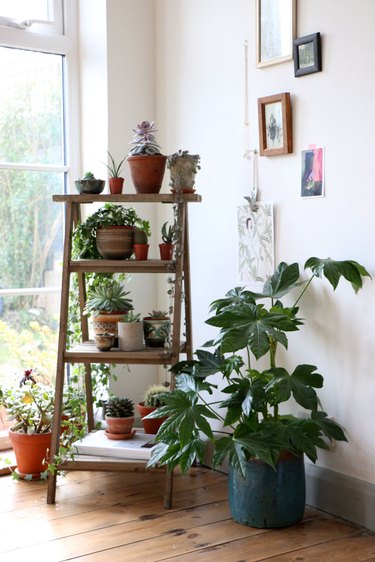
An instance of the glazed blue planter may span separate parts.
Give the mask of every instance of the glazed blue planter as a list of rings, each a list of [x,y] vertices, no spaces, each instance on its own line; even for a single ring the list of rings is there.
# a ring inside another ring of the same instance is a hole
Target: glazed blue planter
[[[229,470],[228,480],[229,488],[229,503],[232,516],[235,521],[244,525],[260,528],[276,528],[290,526],[300,521],[304,514],[306,494],[305,489],[305,480],[304,459],[303,455],[297,457],[289,453],[284,453],[276,465],[276,470],[267,464],[257,459],[251,459],[246,463],[245,477],[230,465]]]

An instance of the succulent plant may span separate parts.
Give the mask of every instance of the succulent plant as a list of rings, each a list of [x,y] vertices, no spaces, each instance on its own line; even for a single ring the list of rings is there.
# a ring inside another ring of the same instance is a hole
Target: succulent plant
[[[143,405],[147,407],[155,407],[157,408],[165,404],[164,399],[163,401],[163,396],[166,391],[166,387],[162,385],[151,385],[147,390],[144,395],[143,400]]]
[[[140,320],[141,314],[139,313],[134,313],[131,309],[127,314],[121,317],[121,322],[130,323],[139,322]]]
[[[110,163],[109,164],[105,164],[109,172],[110,177],[113,178],[119,178],[122,170],[122,165],[126,159],[126,155],[119,163],[116,163],[113,157],[110,153],[111,152],[107,151]]]
[[[150,313],[149,312],[147,318],[148,318],[156,320],[164,319],[168,318],[168,314],[166,311],[162,311],[154,310]]]
[[[84,311],[86,315],[92,312],[111,312],[122,311],[126,312],[133,309],[132,299],[126,297],[131,293],[129,291],[125,291],[124,287],[116,281],[111,280],[108,282],[103,284],[89,292]]]
[[[95,178],[94,174],[91,172],[86,172],[83,177],[82,179],[87,180],[94,180]]]
[[[162,239],[163,243],[168,244],[172,244],[175,242],[176,238],[176,226],[174,225],[168,225],[168,222],[165,222],[162,226],[161,231]]]
[[[132,417],[134,414],[134,404],[132,400],[126,397],[111,397],[106,403],[105,410],[107,417],[120,418]]]
[[[132,141],[128,144],[134,145],[129,152],[129,156],[138,155],[153,155],[160,154],[160,147],[155,138],[154,134],[152,134],[158,130],[154,126],[154,121],[151,122],[147,121],[143,121],[139,124],[137,124],[136,128],[132,129],[135,134]]]

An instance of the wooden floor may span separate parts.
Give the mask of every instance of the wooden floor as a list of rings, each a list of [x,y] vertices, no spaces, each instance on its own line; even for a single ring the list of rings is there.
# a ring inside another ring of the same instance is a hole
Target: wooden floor
[[[164,475],[159,473],[146,473],[69,472],[58,480],[57,504],[46,505],[46,483],[16,481],[10,476],[0,477],[0,560],[6,562],[38,560],[52,562],[71,560],[83,562],[149,562],[166,560],[170,562],[242,562],[247,561],[298,562],[342,562],[375,561],[375,534],[307,507],[303,522],[292,527],[279,530],[261,530],[236,524],[230,517],[227,500],[226,476],[208,469],[195,468],[189,476],[175,476],[173,509],[164,510],[162,500]]]

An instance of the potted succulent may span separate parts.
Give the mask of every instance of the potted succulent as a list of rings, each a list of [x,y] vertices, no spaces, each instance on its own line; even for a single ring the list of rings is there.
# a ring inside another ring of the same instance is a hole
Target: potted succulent
[[[144,395],[143,400],[137,404],[137,408],[140,415],[142,423],[145,433],[150,434],[157,434],[158,431],[161,425],[166,418],[149,418],[148,415],[155,411],[158,408],[165,405],[164,396],[166,391],[166,386],[153,384],[149,386]]]
[[[173,256],[174,244],[176,240],[176,229],[175,225],[170,225],[166,221],[162,226],[161,231],[162,243],[159,244],[160,258],[163,260],[171,260]]]
[[[0,406],[5,407],[9,418],[15,420],[9,431],[9,437],[16,457],[17,473],[19,477],[27,479],[39,479],[48,468],[48,454],[51,444],[51,429],[54,406],[54,387],[36,383],[32,373],[32,369],[27,369],[18,387],[6,388],[0,387]]]
[[[194,193],[195,191],[194,187],[196,174],[200,167],[200,155],[189,154],[189,151],[185,150],[179,150],[179,151],[167,157],[167,167],[170,171],[170,183],[172,193],[178,192],[183,193]]]
[[[108,439],[119,440],[129,439],[133,437],[134,433],[133,427],[134,423],[134,404],[132,400],[126,397],[119,397],[111,396],[105,404],[105,419],[107,428],[104,432]]]
[[[164,347],[169,339],[171,328],[171,322],[166,311],[153,310],[153,311],[143,318],[143,325],[145,342],[147,347]]]
[[[146,220],[142,220],[140,225],[135,228],[134,237],[134,253],[135,259],[140,260],[147,260],[149,247],[148,240],[151,235],[150,223]]]
[[[123,351],[136,351],[144,348],[143,324],[140,320],[141,314],[139,313],[135,314],[131,309],[126,315],[122,316],[118,324],[118,337],[119,349]]]
[[[124,179],[121,175],[122,167],[123,164],[126,159],[126,155],[118,164],[114,159],[110,152],[108,150],[109,164],[106,164],[109,174],[109,188],[111,194],[121,194],[123,189]]]
[[[92,314],[92,326],[94,333],[99,335],[108,334],[114,335],[115,338],[114,345],[116,345],[118,336],[118,323],[124,315],[133,309],[132,299],[127,296],[131,293],[125,290],[124,286],[116,280],[104,278],[99,286],[89,290],[86,301],[84,310],[84,314],[88,315]]]
[[[81,194],[89,193],[90,194],[98,194],[102,192],[104,188],[105,184],[105,180],[96,179],[92,172],[86,172],[83,178],[74,181],[77,191]]]
[[[304,268],[312,271],[309,280],[301,279],[298,264],[280,264],[275,272],[265,284],[261,293],[256,293],[237,287],[211,305],[212,316],[205,322],[220,329],[216,339],[205,344],[214,347],[213,351],[197,350],[195,360],[180,362],[171,369],[176,373],[176,390],[165,396],[166,405],[150,416],[169,416],[157,436],[158,444],[152,455],[150,464],[166,464],[170,469],[179,464],[185,473],[197,456],[203,463],[206,438],[213,447],[213,466],[219,466],[225,459],[229,459],[229,501],[233,518],[240,523],[258,527],[279,527],[293,524],[302,518],[305,505],[304,454],[314,463],[317,458],[317,448],[329,449],[329,441],[347,440],[343,430],[322,408],[316,390],[323,386],[323,376],[316,371],[317,366],[306,364],[298,365],[290,374],[283,365],[277,365],[277,346],[288,346],[287,333],[298,330],[303,323],[299,315],[298,303],[313,279],[325,276],[335,290],[340,278],[346,279],[356,292],[362,287],[363,278],[370,275],[363,266],[354,261],[311,258],[306,261]],[[209,397],[216,387],[210,380],[210,376],[219,373],[223,376],[225,400],[212,402]],[[279,406],[290,399],[305,410],[305,417],[282,413]],[[221,421],[225,434],[218,435],[213,433],[209,423],[212,419]],[[283,298],[298,289],[299,294],[292,306],[282,302]],[[268,357],[269,364],[264,369],[264,359],[259,367],[258,359]],[[269,306],[263,303],[265,299],[269,301]]]
[[[167,156],[161,154],[159,145],[156,141],[154,134],[157,130],[154,125],[154,121],[143,121],[133,129],[134,134],[133,139],[130,143],[132,147],[127,158],[129,164],[132,180],[137,193],[159,193],[162,183],[165,171]]]
[[[143,221],[132,207],[126,208],[121,205],[107,203],[88,217],[83,223],[78,224],[73,233],[73,259],[125,259],[130,257],[133,252],[134,236],[134,230],[137,225],[142,227]]]

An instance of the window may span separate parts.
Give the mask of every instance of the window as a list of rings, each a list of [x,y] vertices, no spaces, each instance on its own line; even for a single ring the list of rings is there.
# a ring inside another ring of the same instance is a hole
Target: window
[[[32,31],[40,33],[63,33],[62,16],[62,4],[61,0],[0,0],[0,24],[8,27],[19,28],[32,28]]]
[[[75,65],[71,39],[65,43],[57,36],[55,46],[50,36],[47,50],[43,35],[30,33],[31,28],[15,29],[4,23],[4,18],[23,21],[29,18],[52,22],[53,14],[62,13],[62,0],[41,0],[31,2],[27,0],[0,0],[0,263],[0,384],[11,384],[20,377],[24,368],[37,368],[42,378],[53,380],[56,367],[57,334],[62,262],[63,206],[52,203],[52,194],[65,192],[72,163],[67,147],[72,151],[72,144],[66,135],[68,120],[71,136],[77,140],[78,134],[65,110],[67,97],[71,110],[75,97],[71,90],[78,81],[71,78]],[[31,4],[35,12],[28,11]],[[64,4],[72,7],[70,0]],[[70,92],[65,91],[69,82]]]

